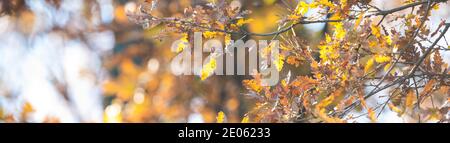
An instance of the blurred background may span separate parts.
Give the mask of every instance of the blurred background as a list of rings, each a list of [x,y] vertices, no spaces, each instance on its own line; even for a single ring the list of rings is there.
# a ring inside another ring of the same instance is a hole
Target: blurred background
[[[246,96],[246,90],[242,87],[241,80],[252,77],[242,76],[214,76],[204,81],[194,76],[174,76],[170,69],[170,61],[177,54],[170,51],[171,42],[180,38],[181,34],[164,32],[164,26],[160,25],[148,29],[129,21],[126,12],[136,10],[142,1],[134,0],[1,0],[0,33],[0,122],[166,122],[215,122],[217,112],[224,111],[229,122],[239,122],[242,118],[254,105],[255,99]],[[274,31],[278,26],[276,22],[288,12],[281,4],[286,1],[295,5],[297,0],[240,0],[245,9],[253,10],[250,16],[254,21],[248,25],[250,31],[258,33]],[[181,15],[185,7],[201,4],[205,4],[214,0],[160,0],[155,13],[166,17]],[[299,37],[318,43],[322,38],[323,32],[326,28],[326,24],[312,24],[298,28]],[[442,5],[438,11],[433,11],[431,27],[437,27],[441,19],[449,19],[450,13],[448,5]],[[398,1],[377,0],[372,3],[386,10],[402,4]],[[401,122],[402,120],[393,114],[380,121]],[[444,59],[449,63],[449,56],[447,51]],[[308,14],[313,15],[315,10],[310,10]],[[300,68],[299,73],[303,72]]]

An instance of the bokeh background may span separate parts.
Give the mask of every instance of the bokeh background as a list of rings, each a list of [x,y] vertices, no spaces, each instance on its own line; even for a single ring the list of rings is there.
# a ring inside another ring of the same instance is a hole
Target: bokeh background
[[[215,122],[218,111],[225,111],[228,122],[239,122],[245,114],[254,106],[255,98],[249,97],[241,83],[248,76],[214,76],[204,81],[195,76],[174,76],[170,69],[170,61],[177,54],[170,51],[170,45],[182,36],[177,33],[164,32],[164,24],[147,29],[130,21],[127,16],[127,11],[132,11],[138,8],[141,1],[135,0],[2,0],[0,22],[0,116],[3,122],[192,122]],[[297,0],[240,0],[244,7],[253,11],[250,17],[255,20],[247,26],[251,32],[260,33],[276,30],[277,20],[288,13],[281,4],[285,2],[296,4]],[[186,7],[213,1],[211,0],[160,0],[155,13],[162,16],[180,16]],[[327,28],[325,24],[311,24],[298,28],[300,38],[319,42]],[[442,4],[439,10],[433,11],[430,26],[435,29],[442,19],[450,21],[450,7]],[[385,10],[401,5],[401,1],[374,0],[373,4]],[[393,113],[388,112],[379,122],[402,122],[404,119],[398,117]],[[446,62],[450,62],[448,52],[443,54]],[[310,10],[307,15],[314,15],[315,10]],[[448,32],[446,37],[450,37]]]

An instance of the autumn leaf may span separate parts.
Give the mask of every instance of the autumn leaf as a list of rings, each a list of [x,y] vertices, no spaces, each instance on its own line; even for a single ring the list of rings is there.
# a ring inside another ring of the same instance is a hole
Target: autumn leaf
[[[236,24],[236,25],[240,27],[246,24],[250,23],[254,21],[253,19],[248,19],[246,20],[242,18],[243,19],[239,19]]]
[[[336,6],[328,0],[319,0],[318,4],[325,6],[327,6],[331,8],[334,8]]]
[[[421,97],[429,94],[433,89],[434,83],[437,82],[433,79],[429,81],[428,82],[423,89],[423,90],[420,94]]]
[[[433,10],[438,10],[439,8],[439,3],[435,3],[437,4],[434,4],[433,8],[432,6]]]
[[[343,27],[343,23],[342,22],[338,22],[340,23],[335,24],[335,34],[336,38],[341,40],[345,37],[346,33],[346,32]]]
[[[188,34],[186,33],[185,32],[180,40],[182,41],[178,44],[176,52],[177,51],[179,53],[183,51],[188,45],[187,44],[189,43],[188,38]]]
[[[30,104],[32,103],[26,102],[23,106],[23,112],[27,113],[34,112],[35,111],[32,105]]]
[[[211,58],[209,62],[205,65],[204,66],[201,71],[201,80],[204,80],[213,74],[215,69],[216,69],[216,60],[215,58]]]
[[[209,39],[214,38],[220,34],[217,32],[205,31],[207,32],[203,32],[203,37],[207,39]]]
[[[435,54],[434,52],[433,61],[433,69],[438,72],[441,72],[443,68],[441,67],[445,64],[439,51],[440,50],[436,50]]]
[[[385,72],[389,72],[387,71],[391,68],[392,64],[389,63],[385,65],[384,70]]]
[[[381,35],[379,27],[378,27],[375,25],[371,25],[371,30],[372,34],[378,38],[382,36]]]
[[[391,111],[396,112],[398,116],[402,116],[404,112],[400,109],[391,103],[388,104],[388,105],[391,110]]]
[[[344,90],[340,89],[331,94],[327,97],[319,102],[315,107],[315,110],[320,118],[326,122],[331,123],[344,123],[345,121],[339,118],[333,117],[328,115],[327,110],[326,108],[331,104],[337,99],[338,99],[341,95],[343,91]]]
[[[386,43],[389,45],[392,45],[392,38],[389,36],[385,36]]]
[[[372,58],[368,60],[364,68],[364,72],[366,73],[370,73],[368,72],[373,68],[375,60]]]
[[[295,57],[297,56],[290,56],[286,59],[286,63],[290,64],[291,65],[295,65],[297,68],[300,64],[300,61]]]
[[[414,104],[415,99],[416,99],[414,95],[414,93],[411,89],[406,96],[405,104],[406,108],[407,109],[412,109]]]
[[[375,61],[378,63],[383,63],[390,62],[391,61],[391,57],[388,56],[378,55],[376,56],[375,57]]]
[[[309,7],[309,6],[306,2],[302,1],[300,1],[297,6],[294,12],[296,15],[303,15],[308,11]]]
[[[249,123],[249,116],[248,118],[247,116],[243,118],[241,122],[242,123]]]
[[[338,58],[340,56],[337,52],[339,51],[335,48],[337,47],[325,45],[321,45],[320,47],[319,45],[320,52],[319,50],[320,57],[322,60],[321,62],[326,64],[330,64],[333,60]]]
[[[225,45],[229,46],[231,42],[232,38],[231,40],[231,35],[230,34],[226,34],[225,37],[225,41],[224,39]]]
[[[285,56],[280,54],[278,59],[277,57],[276,60],[274,62],[275,66],[278,71],[281,71],[283,69],[285,58]]]
[[[326,38],[326,43],[331,43],[332,42],[332,38],[329,36],[331,35],[325,34]]]
[[[359,26],[364,17],[365,13],[366,12],[361,12],[358,17],[358,18],[355,22],[355,26],[354,24],[355,29]]]
[[[225,113],[223,111],[219,111],[221,112],[218,112],[216,119],[217,123],[224,123],[225,121]]]
[[[261,92],[262,88],[261,85],[258,80],[254,79],[255,80],[244,80],[243,83],[245,86],[258,93]]]
[[[368,111],[368,115],[369,119],[373,122],[376,122],[377,120],[375,113],[372,108],[369,108]]]

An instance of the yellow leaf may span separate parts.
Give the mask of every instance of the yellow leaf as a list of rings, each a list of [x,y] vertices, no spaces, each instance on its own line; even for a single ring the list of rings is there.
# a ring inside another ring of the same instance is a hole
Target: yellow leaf
[[[205,80],[207,78],[211,75],[212,75],[212,74],[216,68],[216,60],[215,58],[211,58],[208,64],[204,65],[204,66],[201,71],[201,80]]]
[[[275,65],[277,70],[280,71],[283,69],[284,64],[285,56],[284,56],[280,54],[278,59],[275,61],[274,62]]]
[[[346,73],[344,73],[341,78],[342,82],[344,82],[348,80],[348,74]]]
[[[385,72],[389,72],[388,71],[391,67],[392,64],[389,63],[385,65],[384,70]]]
[[[328,0],[320,0],[319,3],[321,5],[327,6],[331,8],[334,8],[335,7],[333,3],[332,3]]]
[[[439,3],[437,3],[433,6],[433,10],[438,10],[439,8]]]
[[[368,115],[369,119],[373,122],[376,122],[377,118],[376,119],[375,113],[372,108],[369,108],[368,111]]]
[[[34,112],[34,108],[32,106],[29,102],[26,102],[23,106],[23,112],[27,113]]]
[[[341,91],[338,91],[334,93],[327,97],[321,101],[315,106],[315,110],[318,116],[324,121],[330,123],[341,123],[346,122],[342,120],[342,119],[330,116],[327,114],[327,110],[326,107],[330,105],[330,104],[334,102],[336,96],[340,96]]]
[[[239,19],[236,24],[238,27],[239,25],[239,27],[252,22],[255,20],[251,19],[248,19],[246,20],[242,18],[243,19]]]
[[[405,103],[406,109],[412,109],[414,104],[415,99],[416,99],[414,95],[414,92],[411,90],[410,90],[407,95],[406,98]]]
[[[369,47],[374,48],[378,45],[378,42],[376,41],[370,41],[369,43]]]
[[[358,17],[358,18],[355,23],[355,26],[354,26],[356,30],[356,26],[357,28],[360,24],[363,18],[364,18],[365,12],[361,12],[359,16]]]
[[[379,27],[378,27],[375,25],[371,25],[371,30],[373,35],[379,38],[380,36],[381,38],[381,35]]]
[[[217,32],[205,31],[207,32],[203,32],[203,37],[207,39],[215,38],[218,34],[218,32]]]
[[[338,22],[340,23],[335,24],[335,34],[336,38],[342,40],[345,36],[346,35],[345,31],[343,27],[343,23],[342,22]]]
[[[386,43],[389,45],[392,45],[392,40],[390,36],[385,36]]]
[[[374,64],[374,59],[372,58],[370,59],[369,59],[364,68],[364,72],[367,73],[373,68]]]
[[[244,117],[241,122],[242,123],[249,123],[249,117]]]
[[[397,113],[399,117],[400,116],[404,113],[404,112],[400,109],[391,103],[388,104],[388,105],[391,110],[392,111]]]
[[[326,34],[326,43],[330,43],[332,40],[330,36],[331,35]]]
[[[300,1],[297,6],[295,11],[293,12],[297,15],[303,15],[308,11],[309,7],[309,6],[306,2],[302,1]]]
[[[225,40],[223,41],[225,41],[225,45],[227,45],[228,46],[231,42],[231,35],[230,34],[226,34],[225,36]]]
[[[316,2],[312,2],[309,4],[309,8],[317,8],[319,5],[320,4]]]
[[[225,121],[225,113],[221,111],[219,112],[218,113],[216,118],[217,122],[218,123],[224,123]]]
[[[375,57],[375,61],[378,63],[383,63],[390,62],[391,61],[391,57],[388,56],[378,55],[376,56]]]
[[[183,33],[183,37],[180,39],[181,41],[178,45],[177,50],[176,50],[178,53],[183,51],[188,45],[187,44],[189,43],[188,39],[188,35],[187,33]]]

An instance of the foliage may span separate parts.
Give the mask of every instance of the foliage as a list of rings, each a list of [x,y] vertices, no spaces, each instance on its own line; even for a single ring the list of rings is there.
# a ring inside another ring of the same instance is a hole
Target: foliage
[[[444,102],[430,106],[428,102],[433,102],[435,98],[448,98],[449,85],[448,64],[443,62],[439,52],[446,52],[445,46],[437,45],[447,31],[450,25],[442,21],[436,32],[430,35],[431,30],[426,25],[429,20],[430,12],[441,4],[446,4],[446,0],[416,1],[408,1],[395,8],[383,10],[370,4],[370,0],[359,1],[349,0],[316,0],[309,3],[302,1],[289,1],[298,5],[291,10],[288,5],[280,4],[280,7],[287,8],[286,15],[279,16],[279,20],[271,22],[277,24],[278,30],[267,33],[253,33],[251,24],[259,19],[244,20],[250,12],[234,2],[217,1],[207,5],[198,5],[186,8],[183,16],[175,17],[154,17],[150,11],[143,14],[152,17],[154,21],[165,23],[168,30],[184,33],[203,32],[208,33],[205,38],[214,38],[210,35],[232,35],[236,37],[262,36],[282,40],[283,50],[280,60],[273,63],[279,71],[283,71],[283,65],[287,64],[297,67],[301,65],[309,65],[310,73],[299,75],[290,82],[290,75],[277,86],[273,87],[261,87],[258,75],[253,79],[242,81],[251,94],[255,94],[260,99],[255,108],[248,113],[244,120],[250,118],[254,122],[349,122],[356,118],[349,112],[359,111],[364,112],[372,122],[376,122],[378,117],[385,109],[388,104],[390,109],[402,116],[408,115],[415,121],[423,122],[428,121],[426,117],[436,113],[425,111],[433,109],[440,110],[446,108]],[[318,44],[309,42],[296,34],[297,29],[302,25],[312,23],[325,23],[331,27],[324,30],[324,40]],[[370,98],[380,98],[383,104],[371,105],[365,102]],[[313,16],[305,16],[312,9],[319,9]],[[439,116],[436,121],[444,122],[449,119]],[[384,99],[374,95],[387,94]],[[211,66],[206,66],[204,71],[211,71]],[[391,24],[396,22],[402,24],[398,26]],[[201,80],[206,79],[202,72]],[[246,28],[246,24],[250,24],[250,28]],[[409,15],[403,12],[409,10]]]
[[[430,28],[430,14],[444,5],[448,5],[448,0],[408,0],[395,3],[393,8],[383,9],[374,5],[371,0],[313,0],[309,2],[301,0],[257,0],[253,1],[225,0],[184,1],[168,0],[147,0],[132,2],[115,2],[115,21],[110,25],[101,25],[97,27],[91,23],[92,30],[113,29],[117,42],[113,50],[102,57],[102,67],[107,70],[106,79],[98,79],[103,92],[104,122],[188,122],[199,114],[203,122],[215,122],[219,123],[232,122],[250,123],[267,122],[355,122],[362,118],[367,122],[377,122],[387,112],[393,112],[410,122],[449,122],[450,92],[450,75],[449,66],[444,59],[450,49],[450,45],[442,45],[439,41],[447,41],[445,35],[450,27],[443,19],[435,30]],[[272,62],[283,78],[278,85],[271,87],[261,86],[261,75],[238,77],[213,76],[213,72],[219,64],[213,58],[201,69],[199,77],[172,75],[167,65],[176,53],[171,53],[170,45],[172,40],[182,40],[175,51],[181,52],[188,46],[193,45],[194,32],[203,32],[204,39],[217,39],[228,45],[234,40],[246,39],[281,40],[281,56]],[[14,115],[0,107],[0,122],[29,122],[30,115],[36,111],[29,102],[18,102],[20,108]],[[31,13],[23,0],[2,1],[0,16],[8,15],[18,19],[24,19],[24,15]],[[73,27],[61,27],[61,33],[67,33],[67,37],[75,37],[85,39],[83,32],[73,33]],[[308,31],[307,26],[325,24],[319,32]],[[95,7],[98,3],[89,3],[83,12],[92,17],[89,5]],[[53,0],[46,2],[55,7],[59,7],[59,0]],[[61,94],[67,97],[67,86],[61,86]],[[45,122],[60,122],[48,116]],[[145,30],[134,25],[141,25]]]

